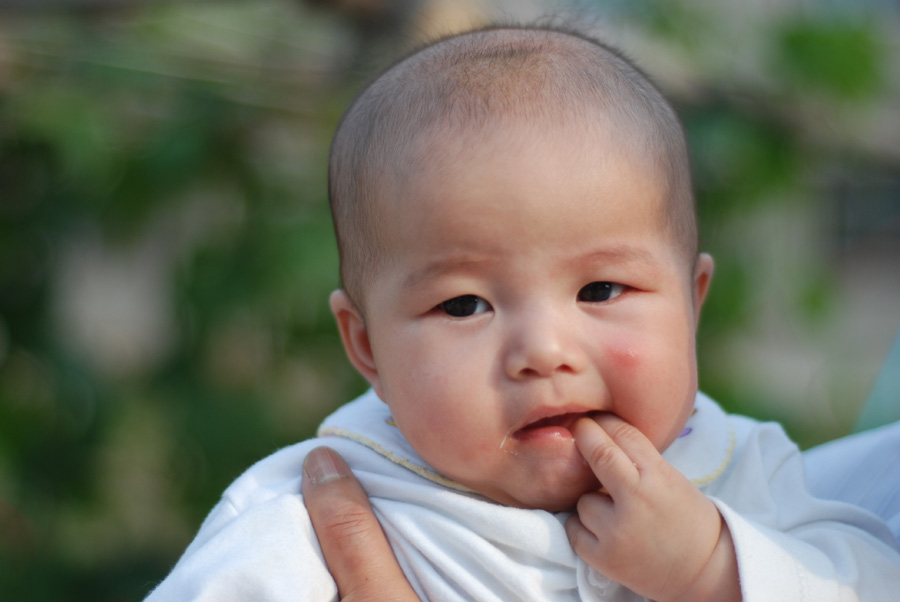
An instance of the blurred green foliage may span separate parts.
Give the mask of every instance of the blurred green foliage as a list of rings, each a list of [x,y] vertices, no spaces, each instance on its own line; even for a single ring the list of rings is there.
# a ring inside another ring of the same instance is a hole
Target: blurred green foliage
[[[360,25],[325,9],[269,0],[253,3],[147,3],[109,11],[0,13],[0,506],[0,600],[137,600],[166,573],[226,485],[251,463],[279,447],[312,435],[323,416],[364,388],[344,359],[327,307],[327,295],[337,284],[337,262],[326,199],[325,169],[328,140],[342,109],[367,74],[360,61],[371,58],[357,43]],[[691,136],[705,239],[718,258],[718,274],[699,344],[701,359],[717,356],[720,341],[745,326],[759,292],[755,254],[733,244],[732,227],[748,210],[784,199],[824,157],[779,111],[747,109],[746,98],[729,91],[736,82],[713,80],[721,90],[677,99]],[[772,84],[788,105],[811,88],[827,97],[861,102],[880,91],[884,68],[876,30],[865,23],[786,18],[768,41],[776,63]],[[718,22],[712,12],[693,20],[688,3],[644,2],[627,17],[654,35],[682,43],[689,57],[709,50],[687,25],[713,30]],[[796,302],[806,316],[827,315],[826,276],[813,272],[796,281]],[[704,375],[703,386],[734,408],[753,412],[753,391],[736,390],[725,375]],[[406,37],[390,31],[371,43],[385,44]],[[799,425],[793,431],[806,443],[819,439]]]
[[[864,98],[876,92],[884,82],[884,72],[883,57],[879,42],[870,25],[850,22],[832,16],[828,17],[787,22],[777,34],[776,55],[779,59],[775,67],[782,69],[782,75],[804,93],[808,93],[809,88],[841,97]]]
[[[49,13],[13,16],[4,24],[4,79],[0,101],[0,183],[0,519],[0,598],[35,600],[140,598],[152,581],[162,577],[224,486],[243,469],[279,446],[310,436],[325,413],[362,387],[344,360],[327,309],[327,295],[337,284],[337,267],[324,181],[328,139],[345,98],[341,51],[326,40],[322,52],[334,52],[333,64],[320,64],[315,42],[335,26],[326,16],[307,15],[291,4],[271,3],[261,9],[231,5],[196,7],[142,7],[131,12],[81,15]],[[151,293],[143,299],[127,289],[148,280]],[[132,311],[120,316],[122,297],[137,303]],[[65,321],[87,320],[86,331],[65,327]],[[81,274],[73,255],[94,266]],[[128,279],[108,281],[124,268]],[[154,313],[150,326],[132,328]],[[116,332],[134,335],[121,344]],[[98,356],[91,343],[109,350]],[[83,290],[98,282],[106,289]]]

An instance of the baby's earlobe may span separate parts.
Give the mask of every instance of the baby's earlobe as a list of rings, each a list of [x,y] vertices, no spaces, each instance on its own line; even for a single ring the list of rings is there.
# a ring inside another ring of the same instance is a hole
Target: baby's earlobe
[[[695,265],[693,277],[693,299],[695,324],[699,323],[701,309],[708,293],[713,275],[715,266],[713,257],[707,253],[701,253],[698,257]]]
[[[364,378],[377,390],[380,383],[367,327],[361,313],[347,293],[342,289],[337,289],[331,293],[329,300],[331,310],[335,318],[341,339],[347,356],[351,363]]]

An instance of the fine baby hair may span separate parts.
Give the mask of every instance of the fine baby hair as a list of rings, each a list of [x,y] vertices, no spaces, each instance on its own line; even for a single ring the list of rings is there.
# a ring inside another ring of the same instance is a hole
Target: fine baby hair
[[[329,164],[329,195],[340,253],[342,284],[357,304],[362,305],[366,280],[374,276],[383,257],[382,230],[391,226],[379,219],[377,204],[425,163],[453,160],[444,144],[448,137],[469,141],[460,145],[476,144],[486,131],[499,127],[552,128],[570,124],[614,131],[620,145],[648,157],[668,177],[668,201],[662,209],[670,230],[691,262],[699,249],[688,155],[681,123],[667,100],[641,71],[612,46],[570,29],[502,26],[481,29],[441,39],[398,60],[363,89],[344,114],[334,137]]]

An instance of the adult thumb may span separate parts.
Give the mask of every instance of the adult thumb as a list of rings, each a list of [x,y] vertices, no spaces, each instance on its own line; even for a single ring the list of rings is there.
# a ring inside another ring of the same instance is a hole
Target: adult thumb
[[[375,516],[366,493],[344,460],[334,451],[326,447],[319,447],[309,453],[304,461],[302,488],[303,497],[327,565],[337,585],[341,600],[345,602],[415,601],[419,599],[407,581]]]

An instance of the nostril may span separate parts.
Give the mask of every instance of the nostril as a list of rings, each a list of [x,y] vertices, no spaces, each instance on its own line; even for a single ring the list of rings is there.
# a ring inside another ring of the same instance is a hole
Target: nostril
[[[573,374],[577,372],[572,366],[567,363],[560,363],[546,362],[542,364],[537,362],[530,362],[516,371],[516,375],[520,378],[532,378],[549,377],[555,374]]]
[[[557,329],[542,328],[532,320],[530,328],[511,341],[505,358],[507,375],[513,379],[544,378],[560,374],[576,374],[584,363],[583,351],[577,337],[565,335]]]
[[[525,367],[519,371],[519,374],[526,377],[531,377],[538,376],[538,371],[534,369],[529,367]]]

